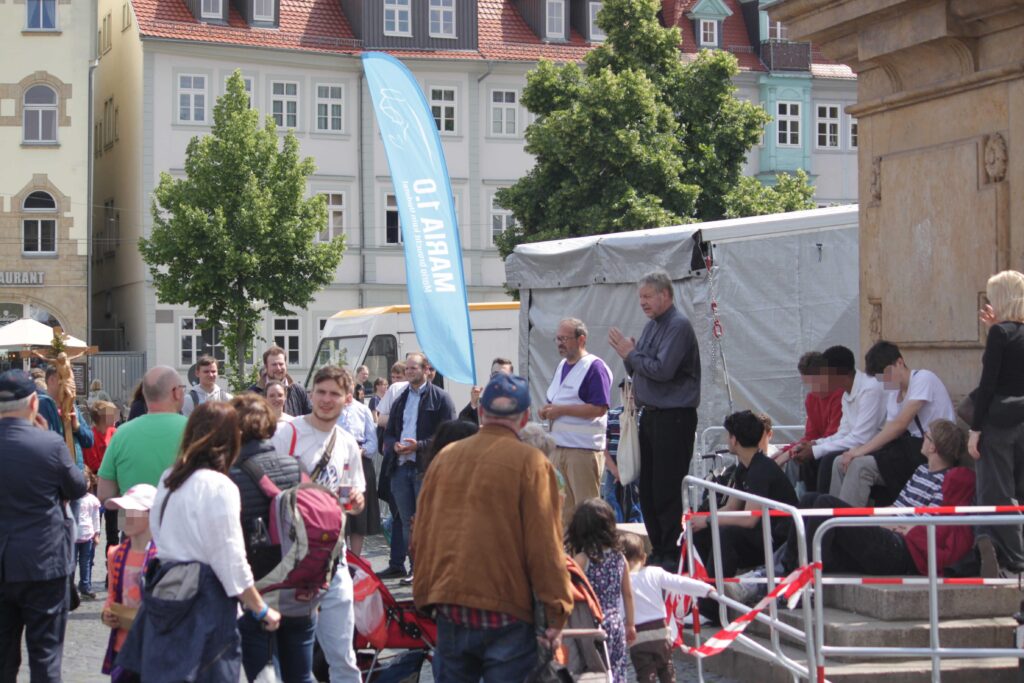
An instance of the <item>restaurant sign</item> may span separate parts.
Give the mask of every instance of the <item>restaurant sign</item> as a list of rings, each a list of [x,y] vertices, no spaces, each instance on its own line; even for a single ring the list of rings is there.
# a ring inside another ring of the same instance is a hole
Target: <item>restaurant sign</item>
[[[0,285],[15,286],[44,286],[44,271],[0,271]]]

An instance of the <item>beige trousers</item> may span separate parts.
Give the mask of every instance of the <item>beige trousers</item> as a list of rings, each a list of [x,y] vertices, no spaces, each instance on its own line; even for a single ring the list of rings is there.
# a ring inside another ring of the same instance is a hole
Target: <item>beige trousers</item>
[[[590,498],[600,497],[600,483],[604,468],[604,451],[575,448],[556,447],[552,460],[553,465],[561,472],[566,482],[566,496],[562,510],[563,528],[567,528],[578,504]]]

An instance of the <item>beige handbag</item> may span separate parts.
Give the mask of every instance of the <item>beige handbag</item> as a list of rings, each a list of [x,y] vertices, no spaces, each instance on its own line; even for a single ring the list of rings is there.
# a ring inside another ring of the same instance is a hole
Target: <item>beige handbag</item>
[[[631,380],[627,379],[623,388],[624,402],[623,410],[620,416],[620,436],[616,458],[619,475],[620,485],[625,486],[636,480],[640,473],[640,452],[638,426],[638,411],[634,399]]]

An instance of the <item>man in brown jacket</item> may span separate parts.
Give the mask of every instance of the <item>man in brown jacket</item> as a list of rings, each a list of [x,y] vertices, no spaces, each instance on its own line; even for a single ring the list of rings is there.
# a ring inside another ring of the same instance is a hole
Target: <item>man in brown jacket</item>
[[[519,441],[518,432],[529,421],[529,391],[525,378],[498,373],[487,385],[480,400],[481,429],[477,434],[447,446],[431,463],[421,490],[413,534],[416,570],[413,586],[416,606],[435,611],[438,623],[438,644],[433,662],[436,680],[472,683],[524,680],[538,663],[538,639],[534,619],[533,596],[543,605],[546,626],[541,640],[555,647],[573,604],[561,539],[560,504],[554,468],[540,451]]]

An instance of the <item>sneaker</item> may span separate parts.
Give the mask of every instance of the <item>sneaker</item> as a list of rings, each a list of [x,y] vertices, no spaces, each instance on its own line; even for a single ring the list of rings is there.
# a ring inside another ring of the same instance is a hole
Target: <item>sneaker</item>
[[[768,592],[766,583],[745,583],[741,581],[744,579],[764,579],[767,575],[766,569],[761,567],[736,577],[742,580],[738,583],[725,583],[723,589],[726,596],[736,601],[749,606],[754,605],[764,597]]]
[[[381,572],[377,573],[377,577],[382,580],[404,578],[407,574],[404,568],[394,567],[389,567]]]
[[[982,578],[1006,578],[1000,576],[1000,570],[995,548],[990,537],[982,536],[977,539],[976,545],[980,558],[981,567],[979,573]]]
[[[82,591],[81,590],[80,595],[81,600],[86,601],[93,601],[97,597],[95,593]]]
[[[410,573],[400,580],[400,584],[404,586],[411,586],[413,583],[414,577],[412,573]]]

